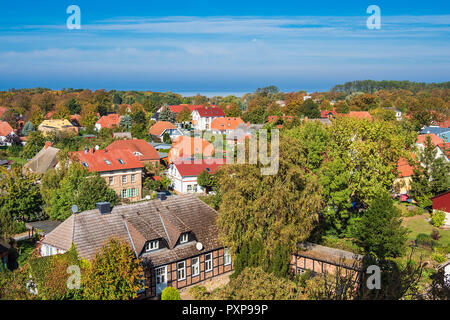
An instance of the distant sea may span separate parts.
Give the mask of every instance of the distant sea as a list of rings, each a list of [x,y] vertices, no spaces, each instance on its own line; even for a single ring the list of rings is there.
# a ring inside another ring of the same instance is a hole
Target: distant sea
[[[201,90],[195,91],[173,90],[169,90],[172,92],[180,94],[185,97],[195,96],[195,95],[199,94],[210,98],[211,97],[218,96],[227,97],[225,96],[233,95],[237,97],[241,97],[245,94],[250,93],[252,93],[256,91],[254,88],[253,90],[243,91],[217,91]],[[328,89],[304,89],[301,88],[297,89],[278,89],[282,92],[295,92],[299,91],[304,90],[308,93],[317,92],[322,92],[330,90]]]

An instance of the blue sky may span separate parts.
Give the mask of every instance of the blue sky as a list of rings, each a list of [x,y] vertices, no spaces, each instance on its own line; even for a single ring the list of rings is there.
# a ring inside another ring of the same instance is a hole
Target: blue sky
[[[242,92],[273,84],[284,90],[327,90],[336,84],[359,79],[386,79],[434,82],[449,81],[450,67],[450,1],[300,1],[245,1],[189,0],[156,1],[152,0],[104,1],[17,1],[3,0],[0,9],[0,89],[31,87],[111,89],[188,92]],[[81,30],[66,29],[66,7],[76,3],[81,9]],[[377,4],[381,10],[381,30],[369,30],[366,25],[368,5]]]

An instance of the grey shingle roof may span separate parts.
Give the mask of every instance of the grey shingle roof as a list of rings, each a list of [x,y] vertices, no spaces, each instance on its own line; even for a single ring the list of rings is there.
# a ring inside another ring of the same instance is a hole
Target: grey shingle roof
[[[74,214],[46,236],[42,242],[64,250],[69,250],[72,242],[76,245],[79,255],[87,260],[95,257],[95,253],[112,237],[124,239],[139,255],[147,241],[159,239],[165,240],[169,247],[150,253],[146,253],[141,256],[147,264],[158,265],[185,258],[199,253],[195,246],[196,241],[180,245],[176,244],[181,233],[190,232],[194,235],[197,242],[201,242],[205,251],[211,250],[221,246],[217,237],[218,231],[216,225],[217,212],[193,195],[185,195],[181,196],[172,196],[163,201],[159,200],[146,201],[129,205],[115,206],[110,214],[101,215],[97,209]]]
[[[35,173],[43,174],[50,169],[54,167],[57,163],[57,155],[60,150],[57,148],[51,147],[45,148],[45,147],[39,151],[31,160],[24,165],[24,169],[30,170]]]

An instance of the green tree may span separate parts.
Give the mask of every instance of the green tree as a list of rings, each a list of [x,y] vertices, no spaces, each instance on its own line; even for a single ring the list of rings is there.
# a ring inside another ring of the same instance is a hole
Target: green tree
[[[119,127],[124,129],[125,130],[130,130],[133,124],[132,119],[129,115],[126,115],[122,116],[119,122]]]
[[[217,185],[217,182],[214,176],[210,174],[210,172],[206,170],[203,170],[197,178],[197,183],[204,188],[206,193],[208,193],[211,189]]]
[[[41,216],[42,206],[43,202],[39,186],[37,182],[37,178],[33,175],[25,175],[22,171],[22,167],[18,166],[19,167],[12,167],[10,171],[0,167],[0,213],[7,213],[16,221],[33,221]]]
[[[112,238],[97,254],[87,275],[83,281],[84,287],[83,298],[90,300],[127,300],[137,298],[137,291],[142,288],[142,278],[143,270],[139,260],[136,259],[133,252],[127,243],[122,240]]]
[[[449,176],[450,166],[441,156],[436,158],[437,152],[437,147],[432,142],[430,136],[427,136],[423,150],[418,152],[417,159],[413,169],[413,174],[411,184],[411,191],[421,207],[426,207],[432,205],[431,197],[437,194],[445,191],[450,188],[450,174]]]
[[[191,110],[186,106],[181,109],[181,110],[178,114],[176,118],[176,122],[180,123],[183,122],[190,122],[191,120]]]
[[[76,114],[80,114],[81,111],[81,107],[77,102],[75,98],[70,98],[72,99],[68,99],[65,103],[65,107],[66,106],[70,113],[70,114],[74,115]]]
[[[380,192],[372,201],[367,211],[365,211],[361,219],[355,226],[354,234],[357,244],[362,247],[367,255],[373,255],[377,258],[383,260],[389,257],[397,257],[401,256],[405,253],[408,230],[400,224],[402,221],[398,209],[394,207],[393,202],[390,196],[387,192]]]
[[[44,147],[45,143],[45,139],[41,132],[39,131],[35,131],[30,133],[29,138],[26,143],[23,150],[23,156],[30,160],[32,158]]]
[[[75,163],[70,166],[62,180],[60,182],[59,186],[52,194],[46,209],[51,219],[58,220],[66,220],[72,213],[71,209],[73,205],[77,205],[80,211],[90,210],[96,208],[96,203],[105,201],[110,202],[112,206],[118,203],[118,198],[115,192],[109,188],[105,180],[96,173],[88,171],[78,163]],[[48,189],[48,185],[44,187]]]
[[[22,130],[22,135],[27,136],[28,136],[31,131],[35,131],[35,127],[34,127],[32,122],[30,121],[28,121],[24,126]]]
[[[161,121],[168,121],[172,123],[175,123],[176,121],[176,114],[171,111],[170,108],[166,106],[165,108],[164,106],[160,113],[158,119]]]
[[[300,110],[301,114],[308,118],[315,119],[320,118],[320,113],[318,104],[313,101],[313,99],[306,99],[308,100],[304,101],[302,105]]]

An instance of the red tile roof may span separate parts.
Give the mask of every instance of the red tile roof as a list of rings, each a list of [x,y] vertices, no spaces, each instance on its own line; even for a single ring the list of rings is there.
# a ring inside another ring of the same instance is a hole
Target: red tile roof
[[[156,136],[161,136],[164,132],[165,130],[170,129],[176,129],[176,126],[170,122],[166,121],[157,121],[149,130],[149,134]]]
[[[208,170],[211,174],[214,174],[219,167],[225,164],[225,162],[226,161],[222,160],[223,163],[216,163],[218,162],[209,163],[203,162],[198,164],[194,163],[174,163],[177,169],[181,176],[185,177],[186,176],[197,176],[201,174],[204,170]]]
[[[183,158],[190,158],[197,154],[201,154],[206,157],[211,157],[214,153],[214,146],[209,142],[203,139],[199,138],[194,138],[186,136],[180,136],[173,140],[172,147],[169,152],[168,156],[169,162],[175,162]]]
[[[117,114],[108,114],[110,115],[103,116],[95,123],[101,125],[101,128],[109,128],[118,127],[120,122],[121,116]]]
[[[130,152],[136,156],[140,161],[159,160],[160,159],[157,150],[146,141],[141,139],[133,139],[131,140],[117,140],[110,144],[110,145],[104,149],[108,151],[113,150],[125,150]],[[138,154],[134,154],[137,152]]]
[[[440,149],[444,152],[447,157],[450,157],[450,143],[443,143],[438,145]]]
[[[79,162],[83,164],[89,171],[95,171],[99,172],[121,170],[140,168],[143,168],[143,164],[130,152],[126,150],[99,150],[95,151],[90,148],[86,154],[85,151],[80,151],[72,153],[73,158],[78,157]],[[121,164],[119,160],[123,160]]]
[[[440,146],[438,145],[444,144],[444,140],[439,137],[435,134],[422,134],[417,136],[417,143],[422,144],[424,145],[426,140],[427,140],[427,136],[430,136],[431,140],[431,142],[436,146]]]
[[[329,111],[331,110],[322,110],[321,113],[321,118],[328,118],[329,115],[331,112],[332,116],[336,116],[337,115],[337,111],[336,113],[335,108],[332,109],[334,110]]]
[[[183,104],[179,105],[173,105],[169,106],[170,111],[174,113],[178,113],[181,112],[184,107],[188,107],[189,108],[191,112],[199,108],[201,108],[204,106],[200,105],[194,105]]]
[[[202,107],[195,110],[199,113],[199,115],[202,117],[225,117],[225,115],[224,111],[220,108],[216,106],[209,106],[207,107]]]
[[[409,165],[408,160],[404,158],[400,158],[397,163],[397,169],[399,173],[399,177],[409,177],[413,175],[413,169],[411,165]]]
[[[367,119],[372,120],[372,117],[368,111],[351,111],[347,114],[338,114],[344,117],[353,117],[359,119]]]
[[[450,128],[450,118],[445,121],[438,123],[439,126],[443,128]]]
[[[234,130],[240,124],[245,122],[239,117],[223,117],[221,118],[217,118],[212,121],[211,125],[211,129],[214,130]]]
[[[5,137],[14,131],[13,130],[13,129],[8,122],[4,121],[0,121],[0,136],[4,136]]]

